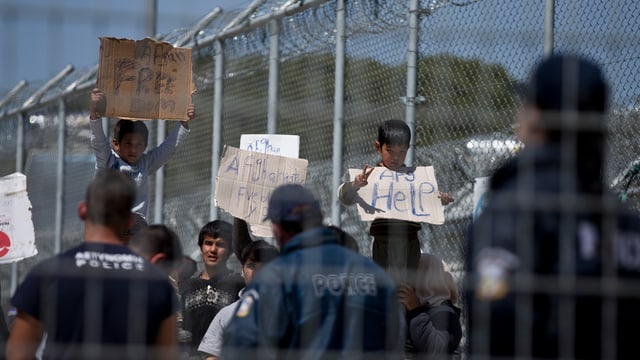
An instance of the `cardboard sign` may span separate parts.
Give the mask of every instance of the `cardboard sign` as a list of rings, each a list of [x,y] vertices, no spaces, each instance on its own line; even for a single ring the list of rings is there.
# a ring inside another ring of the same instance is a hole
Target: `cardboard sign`
[[[425,167],[407,168],[407,172],[403,171],[398,172],[382,167],[375,167],[368,178],[368,185],[358,190],[357,205],[359,215],[363,221],[370,221],[376,218],[383,218],[396,219],[434,224],[444,224],[444,209],[438,195],[438,188],[433,167]],[[363,171],[361,169],[349,169],[349,175],[351,179]]]
[[[479,216],[483,209],[485,204],[486,195],[488,191],[491,177],[482,177],[478,178],[475,178],[473,193],[473,221]]]
[[[295,158],[299,158],[299,135],[267,134],[242,134],[240,141],[240,149],[268,154],[285,156]]]
[[[15,262],[38,254],[35,244],[35,234],[32,219],[31,207],[26,188],[26,176],[20,173],[16,173],[0,178],[0,264]]]
[[[306,178],[308,161],[304,159],[298,159],[243,150],[229,146],[225,146],[216,178],[216,186],[214,198],[216,206],[225,210],[235,217],[242,218],[250,224],[255,224],[259,226],[252,226],[252,233],[264,237],[272,237],[272,232],[268,221],[263,221],[267,213],[268,201],[272,191],[277,187],[284,184],[305,184]]]
[[[191,95],[196,91],[192,79],[192,63],[191,48],[175,48],[168,43],[147,38],[136,41],[132,40],[101,37],[97,86],[106,95],[107,103],[106,113],[102,116],[142,120],[154,119],[177,120],[187,120],[186,110],[191,102]]]

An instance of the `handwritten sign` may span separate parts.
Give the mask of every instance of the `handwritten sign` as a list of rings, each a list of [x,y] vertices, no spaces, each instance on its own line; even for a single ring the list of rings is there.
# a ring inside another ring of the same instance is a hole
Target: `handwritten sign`
[[[298,158],[299,154],[299,135],[267,134],[242,134],[240,141],[240,149],[268,154],[285,156],[294,158]]]
[[[26,176],[20,173],[14,173],[0,178],[0,264],[15,262],[38,254],[35,244],[35,234],[32,220],[31,205],[28,196],[26,186]]]
[[[418,167],[410,169],[406,172],[398,172],[382,167],[376,167],[368,177],[368,185],[358,190],[357,201],[358,213],[363,221],[369,221],[379,218],[397,219],[435,224],[444,224],[444,210],[438,195],[438,188],[433,167],[428,167]],[[351,180],[363,170],[361,169],[348,169]]]
[[[475,179],[474,187],[473,192],[473,221],[479,216],[483,209],[485,205],[485,201],[486,197],[489,187],[490,181],[490,177],[481,177]]]
[[[176,48],[165,42],[160,42],[147,38],[136,41],[132,40],[100,37],[100,46],[99,67],[97,79],[97,86],[105,93],[107,100],[107,107],[105,116],[121,118],[144,120],[149,119],[187,120],[186,110],[191,101],[191,95],[196,91],[192,81],[192,62],[191,49],[185,48]]]
[[[258,236],[269,237],[273,235],[268,221],[263,221],[267,213],[268,201],[272,191],[277,187],[283,184],[305,184],[306,178],[308,161],[304,159],[298,159],[243,150],[229,146],[225,146],[218,171],[214,199],[217,206],[227,211],[235,217],[241,218],[251,224],[258,224],[259,228],[252,226],[252,232]]]

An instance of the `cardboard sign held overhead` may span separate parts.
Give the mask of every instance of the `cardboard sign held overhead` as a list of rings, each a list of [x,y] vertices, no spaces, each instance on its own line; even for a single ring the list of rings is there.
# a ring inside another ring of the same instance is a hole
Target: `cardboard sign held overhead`
[[[434,224],[444,224],[444,209],[439,198],[438,186],[435,177],[433,167],[428,167],[417,167],[404,172],[398,172],[382,167],[375,167],[368,179],[368,185],[358,190],[357,205],[359,215],[363,221],[370,221],[379,218],[397,219]],[[349,175],[351,179],[363,171],[361,169],[349,169]]]
[[[243,219],[249,223],[262,225],[260,230],[252,226],[252,232],[257,235],[267,237],[272,235],[268,221],[263,221],[267,213],[268,201],[272,191],[277,187],[283,184],[305,184],[308,160],[304,159],[298,159],[243,150],[229,146],[225,146],[218,171],[214,196],[216,205],[225,210],[235,217]]]
[[[191,48],[175,48],[168,43],[146,38],[138,41],[105,37],[101,37],[99,64],[97,79],[97,86],[106,95],[107,103],[106,116],[111,117],[143,120],[154,119],[177,120],[187,120],[186,110],[191,101],[191,95],[196,91],[192,79],[192,61]]]
[[[32,219],[31,204],[27,194],[26,183],[26,175],[19,173],[15,173],[10,175],[0,178],[0,264],[16,262],[25,258],[37,255],[37,249],[35,245],[35,234]]]

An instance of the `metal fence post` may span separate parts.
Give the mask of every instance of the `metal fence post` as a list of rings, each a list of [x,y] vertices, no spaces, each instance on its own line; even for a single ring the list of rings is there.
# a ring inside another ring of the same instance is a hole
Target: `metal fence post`
[[[58,127],[57,167],[56,180],[55,228],[54,247],[55,254],[61,253],[62,243],[62,231],[63,217],[64,195],[64,164],[65,150],[66,110],[64,98],[60,98],[58,105],[59,110],[58,115],[59,120]]]
[[[280,60],[279,43],[279,37],[281,24],[279,19],[275,19],[269,23],[270,38],[269,59],[268,109],[267,116],[267,132],[274,135],[277,131],[278,112],[279,102],[279,76],[280,68],[279,64]]]
[[[213,119],[212,140],[212,159],[211,176],[210,213],[209,220],[214,220],[218,218],[218,213],[214,198],[215,190],[215,184],[221,151],[222,133],[221,135],[222,125],[223,99],[224,73],[224,48],[221,40],[216,40],[215,45],[214,62],[215,60],[214,79]]]
[[[337,190],[341,183],[342,177],[343,134],[344,118],[344,82],[345,60],[345,41],[346,13],[344,0],[338,0],[336,4],[336,53],[334,97],[334,113],[332,170],[331,221],[333,225],[340,226],[340,203],[339,205]]]
[[[409,19],[408,23],[409,29],[407,56],[407,83],[405,105],[405,120],[410,129],[412,134],[410,144],[405,161],[407,166],[413,166],[414,160],[415,137],[416,139],[415,127],[417,86],[418,43],[419,23],[419,0],[409,0]]]
[[[555,24],[554,20],[555,14],[555,0],[545,0],[544,9],[544,39],[543,52],[545,57],[553,54],[554,42],[554,28]]]
[[[24,115],[21,111],[17,115],[16,140],[16,163],[15,167],[17,172],[24,173]],[[18,280],[18,263],[14,261],[11,265],[11,277],[10,294],[14,293],[17,286]]]

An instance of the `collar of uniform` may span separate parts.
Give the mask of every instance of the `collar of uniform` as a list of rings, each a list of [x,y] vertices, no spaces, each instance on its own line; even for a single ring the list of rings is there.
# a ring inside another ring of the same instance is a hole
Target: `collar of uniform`
[[[323,226],[304,231],[294,236],[282,249],[282,253],[288,253],[299,249],[320,246],[326,244],[338,244],[338,242],[334,232],[330,229]]]

